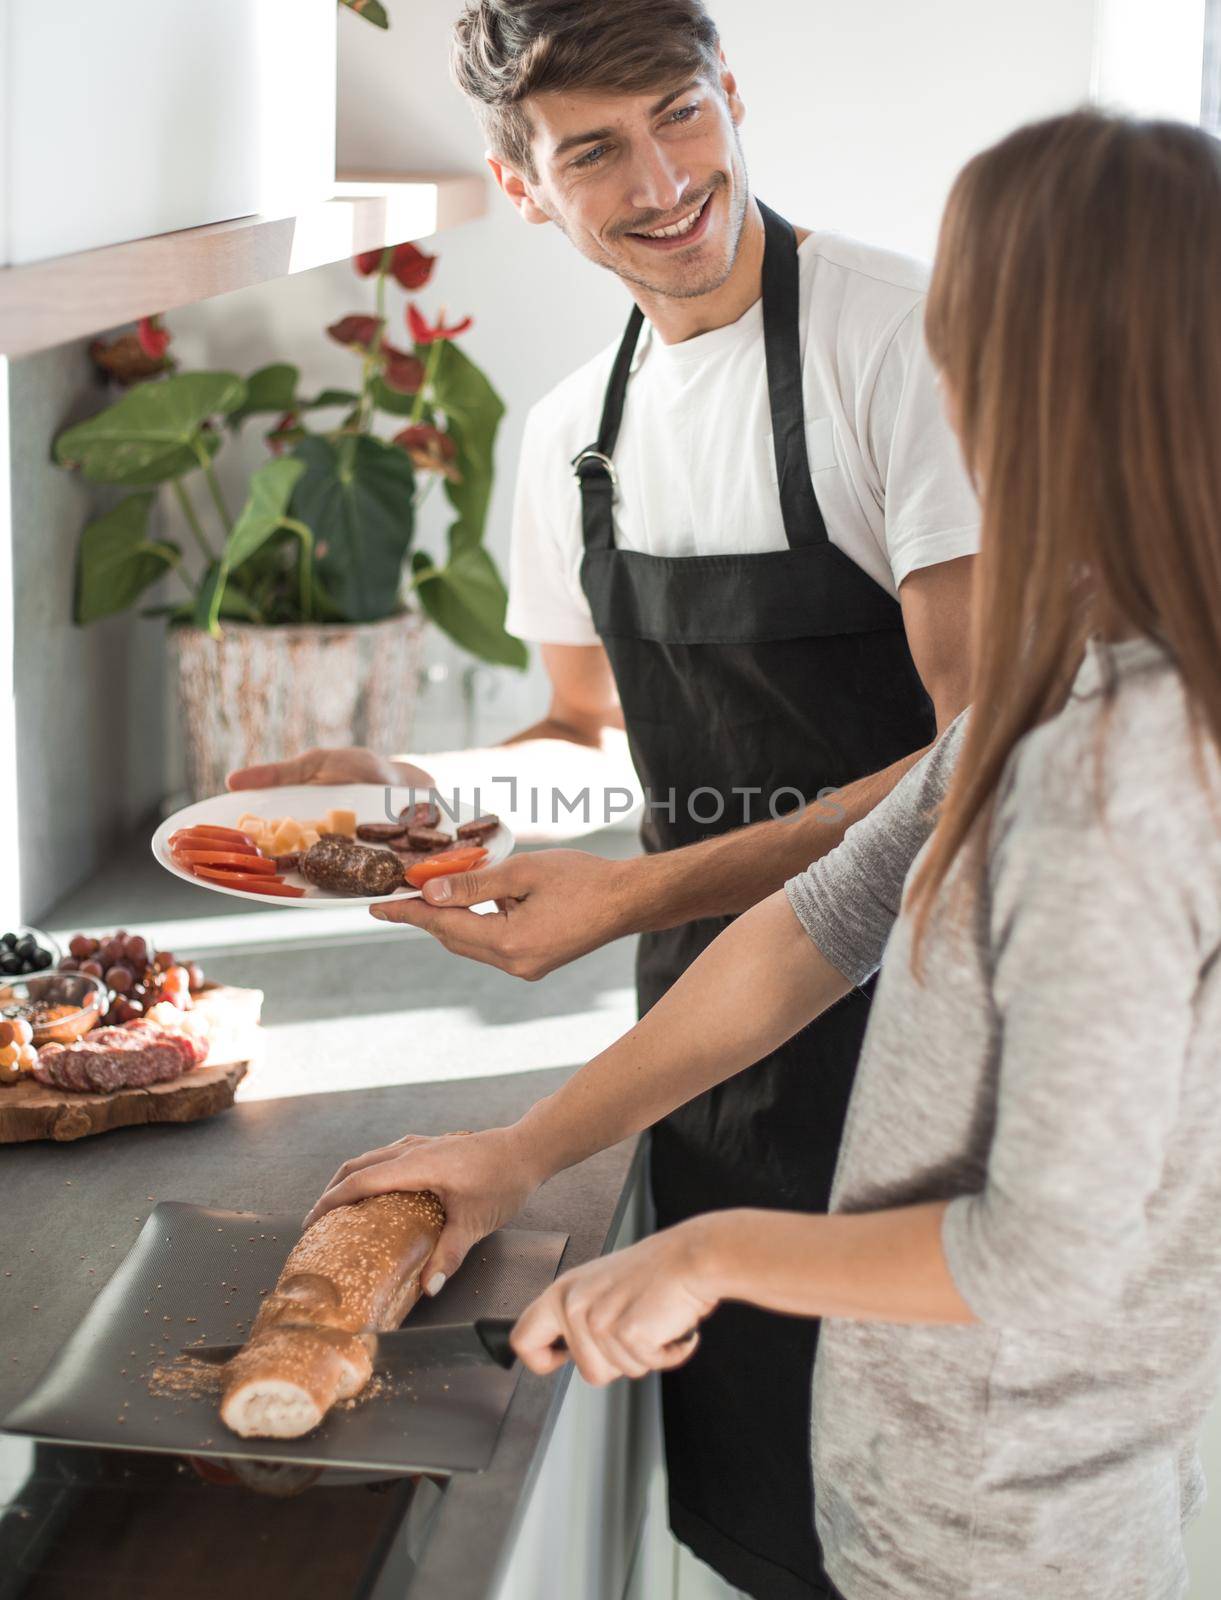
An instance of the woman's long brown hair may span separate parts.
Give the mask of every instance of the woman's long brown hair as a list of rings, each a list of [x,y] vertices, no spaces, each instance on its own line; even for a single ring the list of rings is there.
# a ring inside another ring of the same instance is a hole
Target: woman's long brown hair
[[[1006,762],[1023,736],[1063,707],[1088,635],[1149,637],[1166,646],[1182,677],[1195,729],[1221,744],[1221,144],[1188,125],[1138,122],[1080,111],[1023,128],[970,161],[956,181],[944,216],[926,315],[926,334],[984,513],[974,595],[971,717],[954,779],[910,891],[917,952],[934,899],[963,847],[981,870],[987,829]]]

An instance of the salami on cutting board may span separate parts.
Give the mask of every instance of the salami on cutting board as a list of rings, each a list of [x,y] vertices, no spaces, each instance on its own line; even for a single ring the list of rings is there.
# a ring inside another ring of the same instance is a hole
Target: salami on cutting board
[[[0,1092],[0,1144],[37,1140],[70,1141],[123,1127],[199,1120],[228,1108],[254,1054],[263,995],[260,991],[215,985],[196,995],[195,1007],[206,1016],[212,1029],[205,1063],[169,1081],[104,1093],[77,1092],[27,1079]]]

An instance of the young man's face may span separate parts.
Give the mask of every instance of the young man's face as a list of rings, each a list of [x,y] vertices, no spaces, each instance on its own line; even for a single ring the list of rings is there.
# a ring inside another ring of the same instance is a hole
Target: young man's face
[[[498,180],[529,221],[556,223],[584,256],[632,284],[659,295],[688,298],[710,293],[726,281],[737,257],[750,192],[737,131],[744,112],[732,75],[726,69],[719,80],[697,79],[637,95],[599,92],[551,93],[531,97],[524,106],[532,127],[537,179],[524,179],[493,161]]]

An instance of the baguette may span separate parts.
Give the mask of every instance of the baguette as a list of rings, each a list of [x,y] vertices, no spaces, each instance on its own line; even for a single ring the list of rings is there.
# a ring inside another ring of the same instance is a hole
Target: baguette
[[[420,1272],[436,1245],[446,1218],[440,1201],[431,1192],[382,1194],[328,1212],[303,1235],[288,1257],[274,1290],[261,1306],[245,1348],[224,1368],[221,1421],[241,1437],[296,1438],[316,1428],[332,1405],[360,1393],[371,1378],[377,1332],[396,1329],[421,1295]]]

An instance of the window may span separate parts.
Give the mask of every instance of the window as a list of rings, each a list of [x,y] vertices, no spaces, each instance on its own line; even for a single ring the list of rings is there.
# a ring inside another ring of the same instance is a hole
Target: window
[[[1221,0],[1206,0],[1202,83],[1201,122],[1204,128],[1221,137]]]

